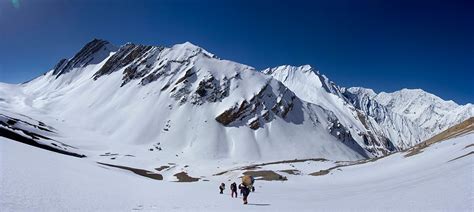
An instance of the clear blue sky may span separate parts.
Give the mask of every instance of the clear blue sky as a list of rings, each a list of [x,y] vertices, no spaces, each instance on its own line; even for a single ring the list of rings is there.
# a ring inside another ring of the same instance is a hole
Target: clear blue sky
[[[72,57],[85,43],[95,38],[108,40],[117,45],[129,42],[156,45],[169,45],[189,41],[206,49],[222,58],[250,65],[260,69],[286,64],[298,65],[311,64],[341,86],[360,86],[372,88],[376,91],[392,91],[404,88],[421,88],[445,99],[464,104],[474,102],[474,0],[462,1],[371,0],[277,1],[192,1],[170,0],[166,1],[136,0],[0,0],[0,81],[12,83],[23,82],[40,75],[50,69],[62,58]]]

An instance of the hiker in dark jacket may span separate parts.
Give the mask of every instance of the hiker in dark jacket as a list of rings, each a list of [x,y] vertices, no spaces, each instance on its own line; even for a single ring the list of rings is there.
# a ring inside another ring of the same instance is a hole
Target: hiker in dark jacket
[[[242,183],[241,184],[240,183],[238,187],[240,191],[240,194],[243,195],[243,190],[242,190],[244,186]]]
[[[232,183],[230,187],[231,189],[231,197],[234,197],[234,193],[236,198],[238,197],[237,194],[237,186],[235,182],[233,183]]]
[[[223,194],[223,192],[225,189],[225,184],[223,183],[221,183],[220,187],[219,185],[220,193],[221,194]]]
[[[248,202],[247,203],[247,198],[250,193],[250,188],[246,187],[248,186],[244,186],[242,187],[243,199],[243,204],[247,204]]]

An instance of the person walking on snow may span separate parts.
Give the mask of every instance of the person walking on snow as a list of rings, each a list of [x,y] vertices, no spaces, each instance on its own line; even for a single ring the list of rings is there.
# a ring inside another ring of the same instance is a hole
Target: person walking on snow
[[[235,198],[239,197],[237,195],[237,186],[235,182],[233,183],[232,183],[230,187],[231,189],[231,198],[232,196],[233,198],[235,193]]]
[[[225,189],[225,184],[223,183],[221,183],[220,187],[219,185],[220,193],[221,194],[223,194],[223,192]]]
[[[242,190],[244,186],[242,183],[241,184],[240,183],[238,187],[240,191],[240,194],[243,195],[243,190]]]
[[[243,188],[242,186],[243,200],[244,204],[248,204],[247,198],[250,193],[252,185],[253,187],[254,182],[254,178],[251,176],[246,175],[242,177],[242,182]]]
[[[249,193],[250,195],[250,190],[247,186],[243,186],[242,188],[243,198],[243,204],[247,204],[248,203],[247,200]]]

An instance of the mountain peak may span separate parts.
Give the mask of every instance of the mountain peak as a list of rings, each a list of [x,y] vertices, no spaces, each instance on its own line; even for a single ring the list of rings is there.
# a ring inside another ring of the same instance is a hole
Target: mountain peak
[[[359,95],[367,95],[369,97],[375,97],[377,94],[373,89],[361,87],[352,87],[348,88],[344,88],[344,90],[346,90],[351,93]]]
[[[400,90],[400,92],[405,93],[420,94],[427,93],[427,92],[419,88],[412,89],[410,88],[404,88]]]
[[[272,68],[268,68],[262,71],[264,73],[269,75],[271,74],[284,72],[293,74],[298,72],[305,73],[309,73],[313,72],[313,67],[312,69],[311,65],[306,64],[306,65],[299,66],[287,65],[283,65],[276,67]]]
[[[116,51],[118,47],[116,47],[109,42],[105,40],[95,38],[89,42],[83,47],[81,49],[75,56],[70,59],[63,59],[55,66],[53,71],[53,75],[56,75],[56,78],[70,71],[75,68],[78,68],[86,66],[90,64],[96,64],[108,57],[110,53]]]
[[[430,93],[418,88],[416,89],[403,88],[403,89],[389,93],[385,92],[381,92],[378,96],[379,101],[384,102],[382,103],[386,104],[392,99],[404,99],[408,101],[421,101],[422,98],[424,102],[425,101],[430,102],[434,104],[441,104],[445,105],[449,107],[456,107],[460,106],[456,103],[452,101],[447,101],[431,93]]]
[[[175,51],[179,54],[189,55],[187,54],[190,53],[193,55],[196,55],[200,53],[202,53],[207,56],[210,57],[215,57],[215,55],[207,51],[201,47],[194,44],[188,41],[185,42],[180,44],[176,44],[171,47],[171,51]]]

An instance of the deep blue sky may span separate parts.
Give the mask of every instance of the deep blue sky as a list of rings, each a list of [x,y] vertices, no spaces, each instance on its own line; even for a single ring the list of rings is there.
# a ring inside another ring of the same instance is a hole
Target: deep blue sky
[[[98,0],[0,0],[0,81],[14,83],[26,81],[48,71],[62,58],[72,57],[85,43],[95,38],[106,39],[117,45],[129,42],[156,45],[169,45],[189,41],[206,49],[222,58],[250,65],[259,69],[286,64],[298,65],[311,64],[341,86],[360,86],[372,88],[376,91],[392,91],[404,88],[421,88],[445,99],[464,104],[474,102],[474,1],[453,1],[377,0],[275,1],[182,1],[178,0],[160,1],[130,0],[126,1]]]

